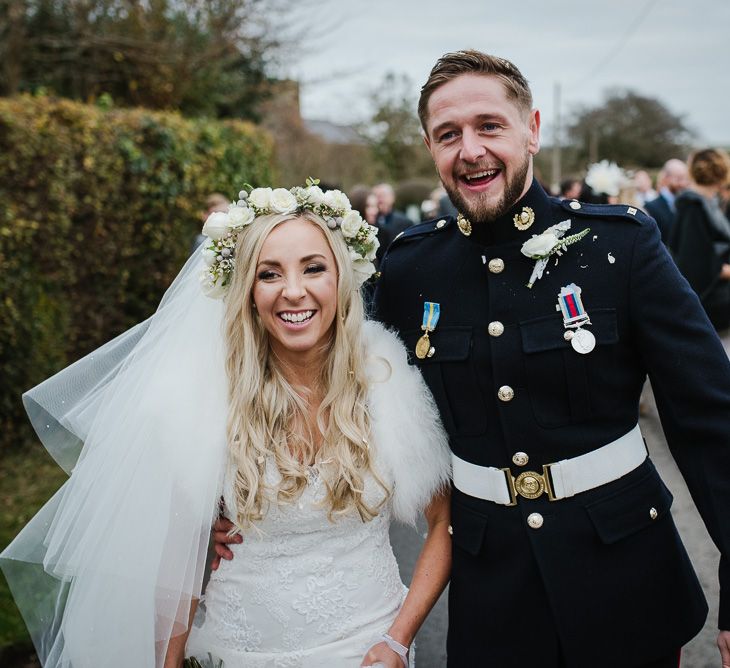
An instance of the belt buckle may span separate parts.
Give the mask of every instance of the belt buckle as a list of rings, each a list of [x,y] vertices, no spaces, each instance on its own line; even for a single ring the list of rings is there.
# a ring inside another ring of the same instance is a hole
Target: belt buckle
[[[525,471],[519,474],[516,478],[513,476],[510,468],[504,468],[500,469],[505,475],[507,485],[510,497],[510,502],[505,505],[510,506],[516,506],[518,496],[529,499],[536,499],[546,492],[550,501],[557,501],[552,486],[550,474],[550,468],[552,464],[543,465],[543,470],[542,474],[534,471]]]

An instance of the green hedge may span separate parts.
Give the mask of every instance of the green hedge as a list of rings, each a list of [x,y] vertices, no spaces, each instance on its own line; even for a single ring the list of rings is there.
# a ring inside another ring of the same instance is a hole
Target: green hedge
[[[65,100],[25,96],[0,100],[0,449],[26,440],[30,434],[19,398],[22,392],[105,341],[151,314],[165,289],[190,252],[207,195],[216,191],[233,196],[245,181],[254,185],[271,183],[272,145],[269,135],[249,123],[183,119],[179,114],[132,110],[106,110]]]

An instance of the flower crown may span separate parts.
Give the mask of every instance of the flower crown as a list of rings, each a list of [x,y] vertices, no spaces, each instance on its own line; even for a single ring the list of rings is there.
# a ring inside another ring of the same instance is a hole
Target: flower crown
[[[206,220],[202,232],[207,237],[200,247],[207,268],[200,277],[204,293],[211,298],[221,298],[225,296],[236,264],[235,251],[238,234],[258,217],[270,214],[286,214],[310,212],[323,218],[330,229],[341,231],[349,251],[358,284],[362,285],[375,271],[373,262],[378,247],[377,228],[363,221],[359,213],[352,208],[347,196],[338,190],[322,191],[318,180],[307,179],[305,187],[283,188],[253,188],[247,184],[239,194],[239,200],[231,204],[227,212],[214,212]]]

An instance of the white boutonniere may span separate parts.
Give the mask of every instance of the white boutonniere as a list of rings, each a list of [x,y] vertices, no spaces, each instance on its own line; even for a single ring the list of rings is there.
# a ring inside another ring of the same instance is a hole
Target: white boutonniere
[[[566,251],[568,246],[582,239],[591,229],[587,228],[578,233],[567,237],[562,236],[571,228],[571,221],[567,220],[550,227],[538,235],[534,235],[522,245],[521,251],[523,255],[536,261],[527,287],[531,288],[536,281],[541,278],[550,257],[554,255],[558,257]]]

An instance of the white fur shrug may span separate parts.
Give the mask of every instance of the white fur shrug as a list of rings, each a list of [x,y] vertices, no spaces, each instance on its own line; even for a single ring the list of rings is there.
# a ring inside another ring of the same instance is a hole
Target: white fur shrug
[[[365,339],[367,347],[367,369],[371,383],[369,401],[376,466],[382,467],[393,481],[393,508],[395,517],[401,521],[412,524],[437,490],[448,483],[450,475],[450,456],[447,437],[441,424],[437,407],[418,370],[408,364],[406,349],[398,337],[376,321],[365,323]]]

